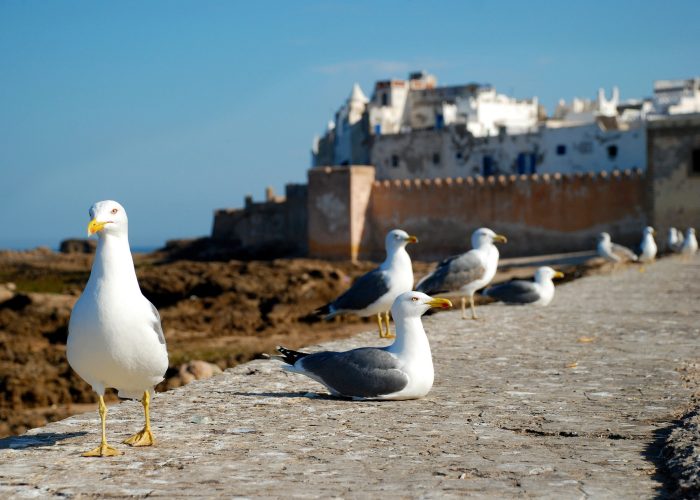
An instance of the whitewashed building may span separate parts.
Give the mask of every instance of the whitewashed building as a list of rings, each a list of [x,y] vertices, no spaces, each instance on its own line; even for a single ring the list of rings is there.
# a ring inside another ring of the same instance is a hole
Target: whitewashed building
[[[336,114],[334,124],[322,138],[314,141],[313,165],[371,164],[376,166],[376,179],[459,177],[475,175],[594,172],[631,169],[646,170],[646,124],[648,119],[674,114],[700,112],[700,78],[685,80],[665,80],[654,82],[654,99],[621,102],[619,90],[614,87],[609,99],[601,88],[594,100],[574,98],[569,104],[562,100],[549,118],[536,98],[520,100],[499,93],[491,86],[472,83],[458,86],[439,87],[434,76],[423,72],[411,73],[408,80],[393,79],[376,82],[372,98],[368,100],[356,83],[349,98]]]

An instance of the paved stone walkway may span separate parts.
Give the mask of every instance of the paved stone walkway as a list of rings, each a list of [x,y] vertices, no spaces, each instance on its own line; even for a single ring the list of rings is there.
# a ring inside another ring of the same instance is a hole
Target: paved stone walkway
[[[687,410],[695,385],[681,375],[699,355],[700,263],[666,259],[639,272],[636,266],[611,275],[586,278],[560,286],[552,306],[542,309],[493,305],[481,308],[482,321],[461,320],[457,310],[425,318],[436,364],[436,384],[427,399],[402,402],[354,402],[314,396],[321,387],[305,377],[283,373],[276,362],[260,360],[243,365],[214,378],[155,397],[153,410],[156,447],[136,449],[118,445],[125,455],[107,459],[85,459],[78,454],[98,444],[98,416],[89,412],[0,442],[0,497],[115,496],[386,497],[444,497],[648,498],[667,493],[663,471],[657,469],[660,444],[673,422]],[[113,446],[142,426],[140,405],[131,401],[109,408],[108,433]],[[344,348],[381,342],[373,332],[325,346]]]

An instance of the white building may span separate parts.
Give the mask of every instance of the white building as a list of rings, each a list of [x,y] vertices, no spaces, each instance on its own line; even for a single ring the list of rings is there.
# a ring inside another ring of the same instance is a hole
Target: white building
[[[570,103],[560,102],[551,118],[547,118],[537,98],[520,100],[498,93],[490,85],[472,84],[438,87],[435,76],[423,72],[411,73],[408,80],[395,79],[376,82],[371,100],[366,98],[356,83],[346,103],[337,113],[333,128],[314,144],[313,165],[373,164],[377,169],[377,179],[460,177],[474,175],[592,172],[631,169],[646,169],[646,120],[662,115],[700,112],[700,78],[654,82],[654,99],[620,102],[620,91],[614,87],[609,99],[601,88],[594,100],[574,98]]]

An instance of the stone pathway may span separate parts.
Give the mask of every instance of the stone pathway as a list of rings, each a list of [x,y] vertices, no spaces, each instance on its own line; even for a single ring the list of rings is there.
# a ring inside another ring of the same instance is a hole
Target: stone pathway
[[[659,467],[659,449],[674,420],[687,412],[692,394],[698,390],[693,378],[684,376],[700,354],[700,260],[687,263],[667,258],[639,273],[637,266],[612,275],[589,277],[560,286],[552,306],[542,309],[493,305],[481,308],[482,321],[462,320],[457,310],[424,318],[436,365],[436,384],[427,399],[401,402],[354,402],[315,396],[320,386],[304,377],[283,373],[276,362],[261,360],[242,365],[210,380],[200,381],[156,397],[152,408],[156,447],[135,449],[116,444],[142,426],[140,405],[131,401],[110,408],[108,418],[109,441],[124,451],[124,455],[107,459],[85,459],[78,454],[98,444],[98,414],[82,414],[0,442],[0,497],[117,496],[380,497],[440,497],[648,498],[669,493],[668,477]],[[381,343],[373,332],[323,346],[338,349]]]

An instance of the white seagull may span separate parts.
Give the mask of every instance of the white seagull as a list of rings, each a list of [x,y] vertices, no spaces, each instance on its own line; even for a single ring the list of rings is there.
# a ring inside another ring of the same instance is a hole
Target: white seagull
[[[138,284],[128,240],[128,220],[124,208],[116,201],[101,201],[91,206],[88,236],[98,233],[99,239],[90,276],[86,286],[71,313],[67,343],[67,356],[70,366],[99,394],[99,412],[102,428],[101,444],[96,448],[83,454],[83,456],[114,456],[122,453],[107,444],[105,427],[107,410],[103,399],[105,388],[117,388],[119,397],[142,400],[146,422],[143,430],[123,442],[133,446],[151,446],[154,442],[150,426],[149,403],[154,386],[163,380],[168,364],[168,356],[158,311],[142,294]]]
[[[418,239],[402,230],[394,229],[385,236],[386,259],[379,267],[359,277],[347,291],[333,301],[315,310],[314,313],[324,315],[327,320],[339,314],[353,313],[361,317],[376,315],[381,338],[393,338],[389,328],[389,311],[396,298],[401,294],[413,289],[413,271],[410,257],[405,246],[410,243],[417,243]],[[386,331],[382,325],[382,313],[385,313]]]
[[[628,248],[618,244],[612,243],[610,235],[606,232],[601,232],[598,237],[597,251],[598,255],[606,260],[615,264],[626,261],[637,261],[638,257]]]
[[[538,306],[546,306],[554,299],[555,289],[552,278],[563,278],[564,274],[549,267],[544,266],[537,269],[534,277],[534,281],[518,280],[514,280],[487,288],[483,293],[485,295],[508,304],[530,304]]]
[[[461,299],[462,317],[466,319],[466,296],[469,296],[470,305],[473,319],[477,319],[474,302],[474,293],[489,284],[495,275],[498,266],[499,252],[494,243],[496,242],[507,243],[506,237],[498,234],[486,227],[475,230],[471,237],[472,250],[460,255],[450,257],[440,262],[434,271],[420,280],[416,286],[416,290],[428,294],[460,291],[463,295]]]
[[[350,397],[354,399],[403,400],[423,397],[430,391],[434,378],[434,372],[429,342],[422,325],[421,316],[432,307],[449,308],[452,304],[448,299],[434,298],[419,292],[405,292],[398,297],[391,308],[396,327],[396,340],[389,346],[383,348],[365,347],[342,352],[325,351],[310,354],[291,350],[278,345],[277,349],[282,355],[273,357],[287,363],[286,370],[305,375],[322,384],[335,396]]]
[[[678,254],[681,250],[684,240],[682,232],[674,227],[669,228],[667,243],[667,250]]]
[[[698,248],[698,243],[696,238],[695,229],[691,227],[686,230],[685,240],[681,249],[681,254],[687,257],[691,257],[697,252]]]
[[[640,245],[640,249],[639,262],[653,262],[656,256],[657,252],[657,246],[654,239],[655,231],[653,227],[647,226],[643,232],[643,237]]]

